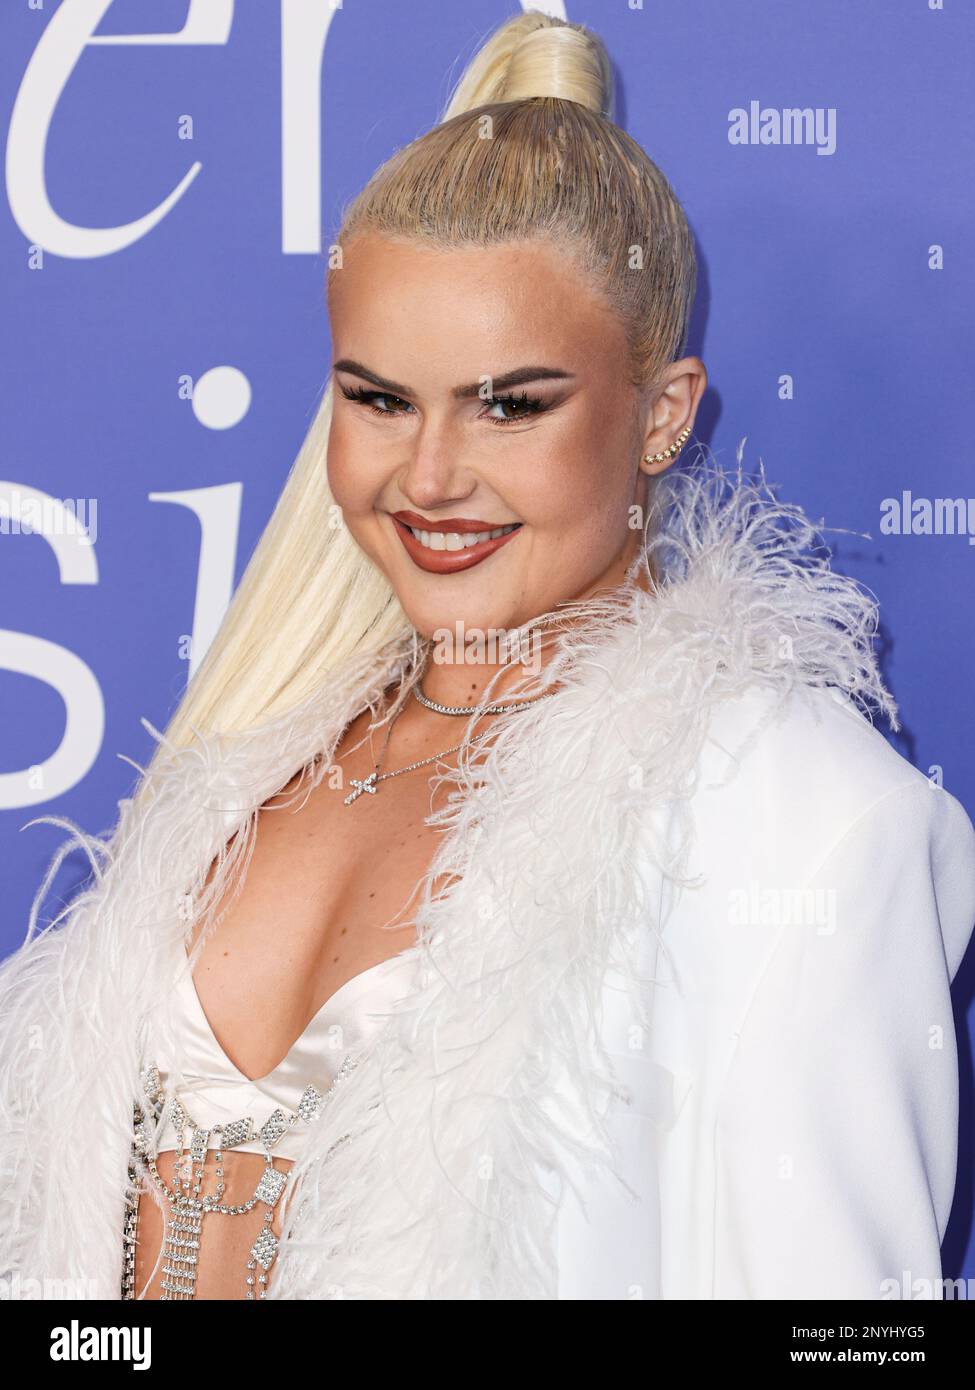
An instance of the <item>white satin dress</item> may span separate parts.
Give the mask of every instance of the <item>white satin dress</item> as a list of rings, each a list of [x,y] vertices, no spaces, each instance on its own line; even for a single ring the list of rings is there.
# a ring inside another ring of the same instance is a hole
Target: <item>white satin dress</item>
[[[206,1257],[206,1232],[213,1220],[246,1216],[257,1206],[259,1215],[250,1218],[255,1239],[240,1280],[244,1298],[263,1297],[278,1247],[275,1210],[288,1185],[287,1172],[273,1163],[276,1158],[294,1163],[301,1157],[308,1132],[331,1088],[341,1082],[358,1046],[382,1026],[396,1001],[410,991],[416,957],[400,953],[352,977],[325,1002],[285,1057],[270,1073],[250,1080],[227,1055],[216,1038],[187,967],[177,970],[173,1021],[183,1047],[181,1077],[175,1089],[172,1084],[174,1060],[161,1029],[153,1030],[146,1050],[147,1065],[142,1075],[144,1095],[137,1104],[130,1178],[144,1199],[157,1200],[166,1212],[166,1231],[161,1251],[161,1300],[180,1301],[197,1297],[197,1265]],[[221,1171],[227,1152],[263,1154],[266,1162],[262,1176],[249,1202],[228,1205]],[[156,1270],[136,1283],[135,1249],[138,1236],[138,1201],[129,1203],[126,1214],[123,1298],[142,1298]],[[159,1185],[161,1174],[153,1165],[160,1154],[173,1152],[184,1156],[165,1193]],[[265,1226],[257,1224],[262,1203]]]

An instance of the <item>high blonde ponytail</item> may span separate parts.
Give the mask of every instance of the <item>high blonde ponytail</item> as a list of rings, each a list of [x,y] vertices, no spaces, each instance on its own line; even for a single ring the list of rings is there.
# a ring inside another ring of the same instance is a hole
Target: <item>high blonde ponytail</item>
[[[583,25],[568,23],[533,10],[514,16],[494,32],[474,56],[457,85],[442,116],[442,121],[482,105],[546,97],[573,101],[598,114],[611,116],[614,102],[613,78],[609,57],[601,40]]]

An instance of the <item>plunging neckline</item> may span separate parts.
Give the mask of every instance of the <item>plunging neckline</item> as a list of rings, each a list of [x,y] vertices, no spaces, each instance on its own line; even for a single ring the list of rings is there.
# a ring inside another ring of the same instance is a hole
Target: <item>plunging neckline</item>
[[[386,969],[403,964],[407,952],[400,952],[356,974],[339,986],[317,1011],[282,1059],[269,1071],[258,1078],[250,1078],[235,1064],[217,1038],[198,993],[191,969],[185,970],[183,977],[187,995],[195,1010],[209,1040],[222,1060],[240,1080],[250,1086],[259,1088],[271,1082],[288,1063],[293,1053],[331,1010],[348,995]],[[184,948],[182,954],[187,965],[189,960]]]

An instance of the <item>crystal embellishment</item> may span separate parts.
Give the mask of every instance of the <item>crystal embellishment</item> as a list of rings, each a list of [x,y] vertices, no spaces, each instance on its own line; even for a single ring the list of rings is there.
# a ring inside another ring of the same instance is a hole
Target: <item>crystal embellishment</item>
[[[135,1126],[135,1145],[138,1153],[148,1155],[154,1152],[153,1147],[154,1128],[149,1119],[144,1114]]]
[[[145,1096],[150,1102],[155,1103],[162,1088],[160,1072],[158,1066],[152,1064],[143,1071],[141,1079]]]
[[[271,1230],[266,1225],[251,1248],[251,1255],[262,1267],[266,1271],[273,1262],[277,1251],[279,1242]]]
[[[288,1127],[287,1119],[285,1113],[282,1109],[276,1108],[260,1130],[260,1137],[265,1146],[269,1148],[284,1134]]]
[[[285,1174],[269,1165],[265,1169],[264,1173],[254,1193],[255,1198],[270,1207],[274,1206],[287,1182],[287,1178]]]
[[[188,1113],[178,1098],[174,1096],[171,1102],[170,1111],[170,1118],[174,1129],[178,1132],[186,1129],[191,1122]]]
[[[223,1127],[221,1134],[221,1147],[225,1149],[231,1149],[242,1143],[250,1141],[253,1136],[253,1122],[250,1116],[229,1123]]]
[[[311,1084],[302,1091],[295,1113],[276,1107],[255,1136],[253,1119],[249,1116],[208,1129],[200,1127],[154,1065],[142,1069],[139,1078],[153,1113],[147,1115],[138,1101],[134,1102],[132,1140],[128,1172],[129,1187],[138,1190],[147,1174],[156,1190],[168,1198],[172,1214],[163,1238],[160,1300],[175,1301],[195,1299],[203,1217],[213,1220],[213,1214],[241,1215],[251,1211],[259,1201],[265,1204],[265,1225],[251,1246],[246,1275],[246,1299],[267,1298],[268,1271],[280,1252],[280,1241],[271,1228],[273,1210],[288,1183],[289,1173],[275,1168],[269,1149],[296,1123],[316,1120],[336,1089],[356,1066],[358,1058],[349,1053],[324,1094]],[[258,1137],[263,1144],[266,1158],[264,1172],[249,1202],[231,1205],[220,1200],[225,1190],[219,1157],[221,1149],[229,1149]],[[139,1193],[135,1192],[126,1198],[123,1243],[122,1298],[135,1299],[135,1248],[138,1237]],[[173,1187],[164,1180],[156,1165],[155,1130],[163,1115],[172,1123],[182,1145],[186,1130],[190,1131],[190,1151],[176,1150]],[[216,1189],[203,1193],[203,1181],[211,1146],[218,1152]],[[329,1148],[327,1156],[352,1136],[345,1134]]]
[[[298,1105],[298,1113],[302,1120],[310,1122],[316,1118],[321,1107],[324,1097],[313,1085],[309,1085],[301,1095]]]

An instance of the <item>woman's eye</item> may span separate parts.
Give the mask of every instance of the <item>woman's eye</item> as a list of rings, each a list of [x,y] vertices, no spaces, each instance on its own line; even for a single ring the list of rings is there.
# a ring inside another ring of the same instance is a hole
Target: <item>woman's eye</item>
[[[545,403],[541,398],[529,396],[525,391],[519,396],[509,394],[489,398],[488,405],[490,411],[497,407],[512,408],[513,413],[499,416],[488,416],[495,422],[503,425],[517,422],[539,413],[546,408]]]
[[[370,391],[361,387],[350,388],[342,387],[342,393],[347,399],[367,405],[378,415],[388,415],[405,412],[397,407],[413,408],[400,398],[390,394],[376,391]],[[388,403],[395,403],[392,409]],[[383,402],[382,406],[376,403]]]

